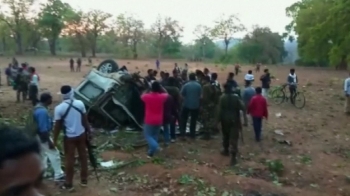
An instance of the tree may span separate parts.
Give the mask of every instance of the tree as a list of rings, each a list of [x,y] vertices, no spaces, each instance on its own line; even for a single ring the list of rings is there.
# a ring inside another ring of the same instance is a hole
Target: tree
[[[69,14],[73,14],[73,11],[69,4],[65,3],[64,3],[60,0],[48,0],[47,4],[42,4],[42,8],[40,14],[39,12],[39,17],[38,22],[39,28],[45,38],[48,40],[50,52],[52,55],[56,55],[56,46],[57,40],[62,31],[65,27],[65,23],[67,22],[67,15]]]
[[[21,55],[22,53],[23,55],[23,36],[26,29],[24,28],[30,11],[30,9],[34,2],[34,0],[2,0],[2,3],[9,9],[9,13],[2,13],[0,16],[0,20],[4,22],[8,26],[11,31],[12,36],[16,43],[17,49],[17,54]],[[0,8],[4,10],[7,8]]]
[[[161,18],[163,17],[158,16],[155,23],[151,26],[151,31],[156,37],[156,41],[155,45],[157,50],[158,56],[158,58],[161,58],[164,50],[164,48],[168,43],[166,42],[177,42],[183,29],[182,28],[177,21],[169,17]]]
[[[86,53],[88,46],[89,42],[86,38],[87,32],[87,30],[89,26],[86,15],[81,11],[74,11],[68,18],[67,20],[68,22],[63,34],[75,38],[71,40],[77,44],[73,44],[80,50],[82,57],[86,57]]]
[[[132,16],[129,16],[124,14],[120,14],[117,18],[115,22],[116,26],[116,32],[117,36],[121,39],[125,47],[130,47],[133,54],[133,58],[137,60],[138,54],[138,52],[137,47],[139,42],[143,39],[145,34],[144,29],[144,24],[142,20],[137,19]]]
[[[26,28],[26,32],[23,36],[23,40],[26,52],[28,51],[35,52],[39,49],[38,45],[42,38],[42,34],[39,27],[38,20],[34,18],[35,19],[28,20],[22,25]]]
[[[322,64],[329,63],[339,68],[346,69],[349,59],[350,47],[349,45],[350,37],[349,33],[350,29],[348,22],[350,18],[350,2],[341,0],[303,0],[303,1],[293,4],[290,7],[286,8],[286,15],[292,18],[292,22],[285,28],[290,31],[294,30],[298,36],[298,50],[303,62],[314,62],[317,64]]]
[[[208,27],[204,25],[197,25],[193,33],[196,35],[198,41],[200,42],[202,51],[202,58],[205,58],[205,47],[208,40],[210,40],[211,33],[211,29]]]
[[[7,52],[9,48],[8,47],[8,43],[9,43],[8,39],[10,38],[11,34],[11,32],[8,26],[5,22],[1,21],[0,24],[0,34],[1,44],[2,52]]]
[[[108,13],[104,12],[100,10],[93,10],[91,11],[90,11],[85,15],[87,24],[85,25],[86,31],[87,40],[88,40],[91,50],[92,54],[92,58],[96,56],[97,39],[99,35],[100,35],[108,28],[107,21],[112,15]]]
[[[258,62],[271,64],[275,64],[281,62],[287,53],[284,49],[284,44],[283,37],[277,33],[272,32],[268,27],[264,27],[254,26],[253,31],[247,34],[237,48],[237,55],[240,60],[251,63],[258,63]]]
[[[225,44],[225,53],[227,56],[228,48],[229,44],[235,33],[240,32],[245,30],[245,28],[243,24],[241,23],[239,18],[235,15],[231,15],[227,18],[222,18],[214,23],[216,23],[216,24],[212,30],[212,33],[211,31],[212,36],[219,39],[223,39]]]

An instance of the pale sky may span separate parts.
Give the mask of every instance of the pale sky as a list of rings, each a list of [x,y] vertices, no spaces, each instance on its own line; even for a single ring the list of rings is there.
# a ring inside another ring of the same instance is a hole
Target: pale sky
[[[186,43],[191,42],[195,37],[193,33],[195,26],[199,24],[210,26],[213,26],[214,20],[218,19],[223,15],[237,14],[241,20],[242,23],[250,30],[253,25],[266,26],[270,27],[272,31],[276,31],[280,33],[284,33],[284,28],[290,21],[285,14],[285,8],[298,1],[296,0],[62,0],[65,2],[69,3],[72,7],[86,11],[93,9],[99,9],[112,14],[115,16],[122,13],[129,13],[135,15],[144,21],[147,28],[156,20],[158,13],[162,16],[168,16],[179,21],[180,25],[184,28],[183,36],[181,40]],[[244,33],[239,33],[233,37],[243,37]]]

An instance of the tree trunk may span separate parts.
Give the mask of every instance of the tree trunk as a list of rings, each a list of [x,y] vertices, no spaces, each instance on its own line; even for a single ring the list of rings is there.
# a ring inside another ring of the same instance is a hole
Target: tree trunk
[[[225,55],[227,55],[228,51],[229,40],[225,39],[224,41],[225,45]]]
[[[343,55],[341,59],[341,61],[336,67],[336,69],[343,70],[347,70],[348,65],[347,62],[346,58],[347,60],[347,55]]]
[[[3,53],[4,51],[4,54],[7,50],[7,45],[5,36],[2,37]]]
[[[158,59],[161,59],[162,55],[161,49],[159,47],[157,52],[158,54]]]
[[[92,57],[96,57],[96,47],[97,43],[96,45],[97,39],[97,35],[91,43],[91,47]]]
[[[92,55],[92,57],[96,57],[96,47],[94,45],[91,49]]]
[[[205,56],[205,44],[202,44],[202,57],[204,60]]]
[[[138,42],[134,41],[133,46],[133,57],[135,61],[138,57],[137,48],[137,43]]]
[[[81,47],[81,55],[82,57],[86,57],[86,52],[85,47]]]
[[[23,55],[23,51],[22,38],[21,34],[18,32],[16,32],[15,40],[17,47],[17,55]]]
[[[49,47],[51,55],[56,56],[56,39],[53,39],[48,41],[49,43]]]
[[[78,34],[77,37],[78,41],[80,46],[81,54],[82,57],[86,57],[86,45],[84,41],[84,37],[80,34]]]

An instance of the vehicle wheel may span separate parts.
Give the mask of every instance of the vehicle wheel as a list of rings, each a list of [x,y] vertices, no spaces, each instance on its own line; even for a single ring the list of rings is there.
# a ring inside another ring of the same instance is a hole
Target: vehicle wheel
[[[110,73],[117,72],[119,68],[118,64],[114,60],[108,59],[109,60],[105,60],[102,62],[100,64],[97,68],[98,71],[104,73]]]
[[[300,109],[304,108],[306,101],[304,94],[304,93],[301,92],[297,92],[294,99],[294,104],[293,104],[296,108]]]
[[[284,93],[283,89],[277,88],[279,89],[275,89],[271,94],[272,99],[274,103],[278,105],[284,102],[286,98],[285,91]]]

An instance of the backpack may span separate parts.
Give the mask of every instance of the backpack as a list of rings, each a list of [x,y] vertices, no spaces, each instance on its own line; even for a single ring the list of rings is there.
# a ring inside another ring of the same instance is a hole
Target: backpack
[[[34,114],[34,113],[37,109],[42,108],[46,109],[45,107],[39,104],[38,104],[32,109],[34,110],[30,110],[29,113],[28,117],[25,124],[26,130],[28,130],[28,135],[31,137],[36,137],[38,133],[38,125],[35,119]]]

